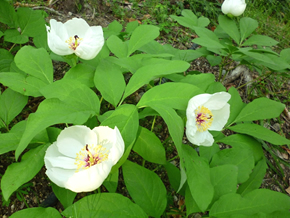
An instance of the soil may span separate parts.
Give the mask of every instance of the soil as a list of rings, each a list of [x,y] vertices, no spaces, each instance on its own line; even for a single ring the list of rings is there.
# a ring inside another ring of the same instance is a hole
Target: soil
[[[14,193],[10,198],[9,202],[3,202],[3,199],[0,199],[0,218],[6,218],[15,212],[29,207],[48,206],[52,206],[61,212],[65,209],[63,207],[52,194],[52,189],[49,181],[45,173],[44,166],[37,175],[30,181],[26,187],[22,189],[22,197],[20,194],[21,192]],[[49,15],[47,21],[52,18],[63,22],[74,17],[81,17],[88,21],[88,25],[99,25],[105,28],[110,23],[117,19],[113,14],[109,5],[102,1],[93,4],[83,3],[83,0],[77,0],[75,1],[83,6],[80,12],[76,4],[73,4],[71,0],[65,0],[61,5],[58,1],[48,6],[42,7]],[[289,196],[290,190],[289,185],[290,181],[289,156],[290,152],[289,148],[279,149],[269,144],[268,146],[271,152],[265,150],[265,155],[272,165],[268,170],[261,187],[288,194]],[[267,127],[272,130],[289,137],[290,129],[290,115],[288,111],[284,111],[280,118],[280,122],[277,120],[271,120]],[[205,73],[213,73],[218,78],[219,67],[211,67],[206,58],[199,58],[192,62],[190,70],[195,71],[199,71]],[[171,190],[166,173],[163,168],[157,168],[156,172],[162,179],[168,189],[168,193],[172,193],[172,200],[175,204],[175,208],[183,208],[184,204],[184,199],[178,194]],[[167,127],[161,118],[157,118],[154,131],[159,138],[163,141],[167,139],[169,134]],[[8,166],[14,161],[14,152],[10,152],[1,156],[0,163],[0,175],[3,175]],[[55,78],[61,79],[66,71],[64,70],[68,67],[65,63],[54,62]],[[224,85],[229,89],[231,86],[238,87],[245,83],[245,77],[242,72],[237,78]],[[247,95],[249,87],[245,86],[239,90],[240,94],[244,102],[247,102],[252,96]],[[185,44],[178,42],[173,44],[173,46],[180,49],[189,49],[194,45],[190,42]],[[170,159],[177,155],[172,142],[167,153],[168,155],[167,159]],[[138,163],[138,156],[133,152],[131,158]],[[144,126],[150,128],[153,121],[144,122]],[[85,193],[79,193],[74,201],[84,197]],[[126,197],[130,195],[123,189],[117,191],[123,193]],[[132,99],[138,99],[138,92],[132,95]],[[254,72],[250,72],[252,78],[256,78],[257,74]],[[289,92],[290,82],[287,87],[280,88]],[[166,43],[166,34],[163,34],[162,41]],[[31,106],[35,104],[35,99],[30,99]],[[154,169],[156,165],[150,165],[145,167]],[[26,5],[30,7],[40,7],[37,5]],[[184,137],[183,143],[188,143],[187,139]],[[102,186],[102,192],[107,190]],[[268,95],[267,97],[271,98],[274,96]],[[120,183],[123,183],[121,176]],[[286,108],[290,108],[288,104]],[[120,185],[117,187],[125,187]],[[178,159],[176,163],[178,166]],[[282,101],[285,99],[279,99]]]

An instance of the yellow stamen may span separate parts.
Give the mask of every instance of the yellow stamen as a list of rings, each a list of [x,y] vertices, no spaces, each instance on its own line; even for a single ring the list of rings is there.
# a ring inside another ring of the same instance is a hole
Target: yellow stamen
[[[213,120],[213,115],[209,109],[203,106],[199,106],[195,111],[196,118],[196,122],[197,130],[200,132],[206,131],[212,124]]]

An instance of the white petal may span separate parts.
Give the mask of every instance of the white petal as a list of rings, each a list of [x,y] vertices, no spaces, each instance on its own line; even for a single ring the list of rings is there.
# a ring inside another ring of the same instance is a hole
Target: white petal
[[[208,101],[203,105],[210,110],[219,110],[225,106],[230,98],[231,98],[231,95],[229,93],[225,92],[218,92],[220,93],[216,93],[212,94]]]
[[[83,59],[88,60],[92,59],[99,53],[102,48],[104,44],[104,40],[102,27],[100,26],[93,26],[88,30],[83,38],[82,42],[80,44],[77,48],[75,52],[77,55]]]
[[[193,136],[195,137],[189,138],[188,138],[190,142],[196,145],[201,146],[212,146],[212,145],[214,141],[213,136],[207,131],[201,132],[197,131],[195,135]]]
[[[211,97],[213,95],[209,94],[199,94],[201,95],[197,95],[190,99],[188,103],[188,109],[192,111],[193,111],[200,106],[204,105]]]
[[[227,103],[224,107],[219,110],[212,110],[213,118],[213,122],[209,129],[210,130],[221,131],[227,122],[230,115],[230,105]]]
[[[110,172],[112,167],[112,162],[110,161],[106,161],[99,164],[97,164],[87,169],[74,174],[72,177],[70,177],[65,185],[66,188],[71,190],[75,192],[87,192],[92,191],[96,189],[101,186],[104,180],[106,179]]]
[[[73,53],[73,52],[65,41],[66,40],[69,38],[67,34],[66,30],[64,26],[61,22],[57,22],[57,21],[53,19],[51,20],[50,21],[50,27],[47,27],[47,35],[48,45],[51,50],[55,53],[59,55],[68,55]]]
[[[75,170],[71,170],[59,168],[50,168],[46,170],[46,174],[52,182],[61,187],[62,187],[66,188],[65,184],[66,184],[69,179],[69,178],[73,176],[75,172]]]
[[[88,30],[90,27],[84,19],[80,18],[74,18],[70,20],[69,20],[65,23],[64,24],[65,27],[68,35],[70,37],[74,37],[76,35],[81,38],[83,38],[85,34]]]
[[[98,141],[97,135],[89,128],[85,126],[82,126],[78,125],[76,126],[72,126],[64,129],[60,134],[57,139],[57,144],[59,152],[69,157],[75,158],[77,153],[85,146],[88,144],[96,144]]]
[[[74,164],[75,160],[75,159],[69,157],[63,156],[63,154],[58,151],[57,142],[55,142],[51,145],[50,145],[46,151],[44,159],[46,168],[48,169],[50,168],[57,167],[65,169],[77,169],[77,166]]]
[[[124,152],[124,142],[122,137],[117,127],[116,126],[114,130],[109,127],[105,126],[94,127],[93,131],[97,134],[99,142],[98,140],[98,142],[108,149],[110,149],[109,155],[109,159],[112,160],[114,166],[115,163],[116,164],[123,154]],[[103,143],[101,142],[106,142],[106,141],[111,143]]]
[[[235,16],[240,16],[244,11],[246,7],[246,5],[245,0],[225,0],[223,3],[221,8],[223,13],[226,14],[231,14]]]

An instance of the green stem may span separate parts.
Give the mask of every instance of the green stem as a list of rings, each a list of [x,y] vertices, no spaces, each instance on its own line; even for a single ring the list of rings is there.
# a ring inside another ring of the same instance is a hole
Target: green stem
[[[156,115],[155,114],[151,128],[151,132],[153,132],[154,127],[156,119]]]
[[[179,156],[180,155],[176,155],[176,156],[168,160],[167,161],[167,162],[171,162],[173,160],[178,158]]]
[[[14,47],[16,44],[14,42],[13,46],[9,49],[9,52],[11,52],[11,51]]]

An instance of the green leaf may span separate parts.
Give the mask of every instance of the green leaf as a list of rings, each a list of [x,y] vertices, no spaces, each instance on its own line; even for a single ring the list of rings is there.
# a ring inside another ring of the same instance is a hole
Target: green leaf
[[[205,28],[196,27],[195,30],[199,38],[196,38],[193,40],[192,41],[198,44],[207,48],[211,48],[220,49],[225,47],[220,43],[220,42],[218,38],[215,33]]]
[[[241,45],[244,46],[259,45],[264,46],[274,46],[278,44],[279,42],[267,36],[263,35],[254,35],[252,36]]]
[[[187,182],[192,196],[195,201],[202,212],[206,211],[213,198],[214,194],[214,189],[211,183],[210,178],[210,170],[208,162],[203,158],[199,157],[197,153],[194,149],[187,145],[183,145],[181,148],[183,152],[180,154],[181,158],[184,162],[185,170],[187,178]]]
[[[208,88],[207,87],[212,83],[215,82],[215,76],[213,74],[209,73],[205,74],[189,75],[188,75],[181,80],[179,81],[181,82],[188,83],[194,85],[204,91]]]
[[[82,124],[86,122],[88,118],[99,113],[99,108],[100,106],[98,98],[96,94],[86,86],[82,85],[83,87],[82,89],[78,89],[75,87],[63,101],[55,98],[47,99],[41,102],[36,112],[29,115],[26,128],[15,154],[16,158],[17,159],[22,151],[26,148],[31,139],[39,132],[44,129],[52,125],[60,123],[65,123]]]
[[[4,39],[5,41],[14,43],[19,44],[24,44],[28,42],[29,40],[28,36],[20,34],[20,32],[16,29],[7,29],[4,33]]]
[[[14,213],[9,217],[12,218],[24,218],[22,217],[37,218],[41,217],[44,218],[52,218],[52,217],[56,218],[60,218],[62,217],[60,213],[55,208],[49,207],[47,208],[38,207],[34,208],[30,208],[21,210]]]
[[[230,145],[235,148],[244,148],[251,149],[255,160],[255,163],[257,163],[262,159],[264,158],[264,154],[261,143],[252,137],[247,135],[237,134],[233,134],[220,140],[218,141],[228,145]]]
[[[150,216],[156,217],[160,217],[163,213],[166,207],[167,203],[166,193],[166,189],[160,178],[153,172],[149,170],[130,161],[126,161],[122,167],[125,185],[128,190],[130,195],[135,202]]]
[[[64,208],[66,208],[73,204],[73,202],[77,194],[78,193],[73,192],[69,190],[58,186],[53,183],[51,183],[52,188],[53,192],[58,199],[60,201]]]
[[[107,38],[111,36],[112,35],[119,35],[123,28],[123,26],[116,20],[115,20],[109,24],[107,28],[104,28],[104,37]]]
[[[100,63],[95,72],[94,81],[95,85],[105,99],[114,106],[116,107],[122,96],[126,85],[125,82],[124,78],[119,66],[116,65],[107,60],[103,59]]]
[[[44,155],[46,150],[50,144],[44,144],[46,145],[41,145],[35,148],[30,150],[23,155],[21,162],[9,165],[3,176],[1,180],[1,187],[3,196],[6,201],[7,201],[13,192],[17,190],[20,186],[32,179],[39,171],[42,167],[44,163]]]
[[[239,45],[240,43],[240,34],[237,26],[235,21],[224,15],[220,15],[218,18],[219,24],[226,33]]]
[[[197,87],[193,85],[184,83],[167,83],[160,85],[156,86],[145,93],[140,100],[137,105],[137,107],[141,108],[142,107],[157,105],[163,105],[169,107],[170,107],[181,110],[186,110],[187,105],[189,100],[194,96],[202,93],[202,90],[201,90]]]
[[[234,165],[229,164],[227,165],[223,165],[211,168],[210,170],[210,174],[211,182],[214,188],[214,196],[212,202],[214,202],[220,198],[222,196],[231,193],[236,193],[237,186],[238,168],[238,167]]]
[[[10,71],[10,66],[13,61],[14,57],[13,56],[10,52],[5,49],[0,48],[0,58],[1,56],[0,63],[0,72]]]
[[[220,151],[219,145],[215,143],[211,146],[200,146],[199,149],[200,156],[204,158],[210,162],[214,154],[215,154]]]
[[[149,65],[144,65],[146,66],[140,68],[134,73],[126,87],[123,99],[133,93],[145,84],[147,84],[152,80],[156,78],[175,73],[186,71],[190,65],[186,62],[184,61],[177,60],[173,61],[167,61],[159,64]]]
[[[52,62],[46,50],[42,48],[36,49],[30,46],[23,46],[17,53],[15,57],[15,62],[18,68],[25,72],[26,73],[35,77],[39,79],[48,84],[53,82],[53,69]]]
[[[49,50],[50,50],[48,45],[47,38],[47,32],[45,31],[43,32],[38,35],[34,37],[33,38],[33,42],[37,49],[38,48],[43,48],[48,51]]]
[[[213,156],[212,161],[210,164],[211,167],[230,164],[235,165],[238,167],[238,183],[242,183],[248,180],[249,176],[252,171],[254,167],[254,158],[251,150],[246,148],[242,148],[234,147],[236,148],[225,149],[220,151]]]
[[[240,19],[240,24],[241,42],[242,42],[249,36],[250,36],[251,32],[252,34],[258,26],[258,22],[255,20],[251,18],[247,17],[244,17]]]
[[[136,138],[139,125],[139,122],[137,108],[133,105],[128,104],[124,104],[119,107],[106,119],[100,124],[103,126],[108,126],[112,128],[116,127],[117,126],[124,140],[125,144],[125,148],[127,149],[130,144],[134,142]]]
[[[285,48],[287,49],[283,49],[280,53],[280,57],[285,60],[289,65],[290,63],[290,48]]]
[[[194,30],[194,27],[197,26],[197,16],[190,10],[186,10],[186,9],[182,11],[182,13],[183,17],[180,16],[170,15],[171,18],[177,21],[180,25],[190,28]]]
[[[166,170],[171,187],[176,191],[178,190],[180,183],[181,178],[180,171],[174,164],[170,162],[166,162],[166,164],[164,166]],[[181,194],[180,192],[179,194]]]
[[[133,150],[137,153],[144,159],[150,162],[164,165],[166,162],[165,149],[162,144],[159,138],[152,132],[145,128],[140,126],[139,129],[137,137],[134,145]]]
[[[42,96],[42,95],[39,91],[39,89],[44,87],[48,84],[35,77],[31,76],[26,76],[22,73],[8,72],[3,72],[1,73],[0,74],[0,81],[3,85],[7,86],[13,90],[27,96],[31,96],[36,97]]]
[[[259,188],[261,185],[265,176],[267,168],[268,168],[265,158],[262,158],[257,164],[253,170],[248,180],[239,186],[237,193],[242,195],[243,196],[248,193],[254,190]]]
[[[261,98],[256,99],[245,106],[239,114],[234,121],[235,122],[246,121],[250,121],[275,118],[279,116],[284,109],[285,105],[279,102],[266,98],[263,97]]]
[[[209,62],[211,66],[215,66],[220,64],[222,60],[222,57],[220,56],[215,56],[215,54],[211,54],[213,55],[207,55],[206,58]]]
[[[268,214],[276,211],[289,210],[290,206],[290,199],[287,195],[277,192],[265,189],[258,189],[249,193],[242,197],[238,194],[233,193],[226,195],[222,196],[212,207],[209,214],[210,216],[221,217],[226,217],[230,216],[234,217],[236,215],[245,215],[248,217],[255,214],[262,212]]]
[[[123,42],[120,38],[115,35],[111,35],[106,42],[108,47],[111,51],[114,54],[119,58],[123,58],[127,56],[128,52],[128,47],[127,43]]]
[[[133,32],[129,41],[128,48],[128,52],[127,56],[128,58],[131,54],[144,45],[158,37],[160,33],[159,32],[159,28],[151,25],[140,25],[142,26],[138,26]]]
[[[115,171],[110,173],[109,175],[103,183],[103,184],[110,193],[115,193],[117,189],[119,176],[119,171],[117,170]]]
[[[74,67],[70,68],[70,70],[66,72],[63,78],[63,79],[67,79],[79,81],[81,83],[89,87],[93,87],[94,86],[93,77],[94,79],[95,70],[92,66],[84,64],[78,64]]]
[[[119,194],[113,193],[102,193],[100,194],[94,194],[87,196],[83,198],[64,210],[62,214],[66,217],[76,217],[80,218],[97,217],[103,218],[108,217],[132,218],[145,218],[147,217],[143,210],[139,206],[135,204],[127,198]]]
[[[226,92],[226,88],[224,87],[222,83],[218,82],[213,82],[212,84],[211,82],[206,90],[206,93],[213,94],[217,92]]]
[[[5,90],[0,97],[0,106],[1,104],[0,111],[0,117],[5,123],[7,127],[13,119],[20,113],[27,103],[28,99],[28,97],[22,95],[16,92],[15,92],[9,88]]]
[[[290,144],[290,140],[289,140],[270,130],[259,125],[255,124],[240,124],[227,128],[229,129],[236,132],[245,134],[264,140],[269,142],[275,145],[279,145]]]
[[[189,185],[186,185],[185,196],[186,212],[187,216],[188,216],[193,213],[202,212],[193,198],[190,190],[188,186]]]
[[[42,11],[40,10],[32,10],[31,8],[27,8],[21,7],[20,9],[19,7],[17,11],[18,23],[21,30],[21,34],[31,37],[34,37],[43,33],[44,32],[46,32],[45,23],[44,17],[42,15]]]
[[[231,94],[231,97],[229,101],[228,102],[230,105],[230,116],[226,125],[225,126],[229,125],[229,124],[233,123],[233,122],[236,118],[242,109],[243,109],[244,105],[243,101],[242,100],[238,91],[233,87],[231,87],[228,91],[229,94]]]
[[[8,25],[8,26],[12,28],[15,27],[16,15],[16,14],[12,5],[6,1],[5,0],[1,0],[0,3],[0,22]]]

